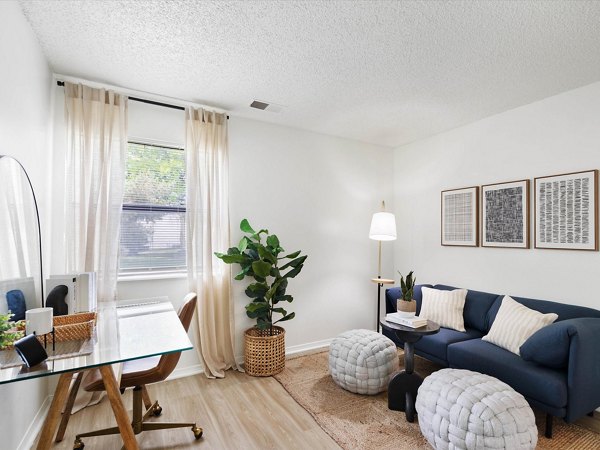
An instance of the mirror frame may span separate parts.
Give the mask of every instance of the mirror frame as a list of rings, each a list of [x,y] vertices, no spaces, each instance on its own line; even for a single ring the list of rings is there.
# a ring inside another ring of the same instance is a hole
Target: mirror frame
[[[34,207],[37,223],[39,250],[40,276],[40,282],[41,304],[43,308],[45,306],[44,287],[43,265],[42,248],[42,240],[40,220],[37,200],[33,186],[30,178],[26,170],[19,160],[9,155],[4,155],[0,154],[0,159],[5,158],[11,159],[19,165],[24,173],[30,187],[34,203]]]

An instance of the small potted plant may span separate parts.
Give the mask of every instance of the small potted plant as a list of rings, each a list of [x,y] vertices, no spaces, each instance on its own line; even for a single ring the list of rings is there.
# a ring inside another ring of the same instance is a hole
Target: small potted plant
[[[242,281],[246,276],[253,279],[244,292],[252,300],[246,307],[246,316],[256,320],[256,325],[244,332],[245,348],[244,352],[246,373],[255,376],[269,376],[281,372],[285,364],[285,329],[274,324],[295,318],[295,312],[288,313],[282,306],[285,302],[292,302],[293,297],[286,293],[289,279],[296,277],[302,269],[307,256],[300,256],[301,251],[286,254],[279,241],[278,237],[264,229],[256,232],[245,218],[240,225],[240,229],[246,234],[240,241],[238,246],[229,248],[226,254],[214,253],[217,257],[227,264],[239,263],[241,270],[234,278]],[[281,316],[276,321],[276,314]]]
[[[397,311],[402,315],[409,316],[413,316],[416,312],[416,302],[413,298],[414,288],[415,282],[416,284],[416,279],[413,275],[413,271],[410,271],[405,280],[403,276],[398,270],[398,272],[400,275],[400,281],[401,297],[397,301]]]
[[[9,310],[7,314],[0,314],[0,350],[5,349],[11,348],[14,342],[24,336],[24,321],[14,322],[9,321],[13,315]]]

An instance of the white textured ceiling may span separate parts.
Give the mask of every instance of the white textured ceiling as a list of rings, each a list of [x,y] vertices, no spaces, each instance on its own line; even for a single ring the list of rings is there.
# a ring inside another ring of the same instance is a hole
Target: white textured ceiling
[[[389,146],[397,146],[562,92],[600,80],[600,1],[466,1],[462,2],[392,1],[41,1],[21,0],[21,5],[55,72],[225,108],[236,115]],[[254,98],[287,106],[280,114],[252,110],[248,106]]]

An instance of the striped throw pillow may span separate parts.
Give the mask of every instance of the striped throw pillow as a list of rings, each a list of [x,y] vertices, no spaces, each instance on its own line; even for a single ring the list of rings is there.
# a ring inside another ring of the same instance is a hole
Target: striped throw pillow
[[[463,312],[467,291],[466,289],[458,289],[450,291],[445,291],[426,287],[422,287],[422,302],[419,317],[428,319],[437,323],[442,327],[453,329],[458,331],[465,332]]]
[[[529,337],[542,328],[552,323],[558,318],[558,314],[552,313],[544,314],[529,308],[517,302],[508,296],[505,296],[489,332],[482,340],[487,341],[514,353],[520,355],[519,349]]]

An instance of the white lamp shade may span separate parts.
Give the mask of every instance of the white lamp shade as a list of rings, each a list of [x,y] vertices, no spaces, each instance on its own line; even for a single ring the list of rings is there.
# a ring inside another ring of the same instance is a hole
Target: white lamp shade
[[[46,334],[51,332],[53,328],[53,308],[49,307],[37,308],[26,310],[26,334],[28,335],[35,332],[38,335]]]
[[[373,215],[369,234],[369,238],[378,241],[388,241],[397,239],[395,216],[392,213],[386,212],[378,212]]]

